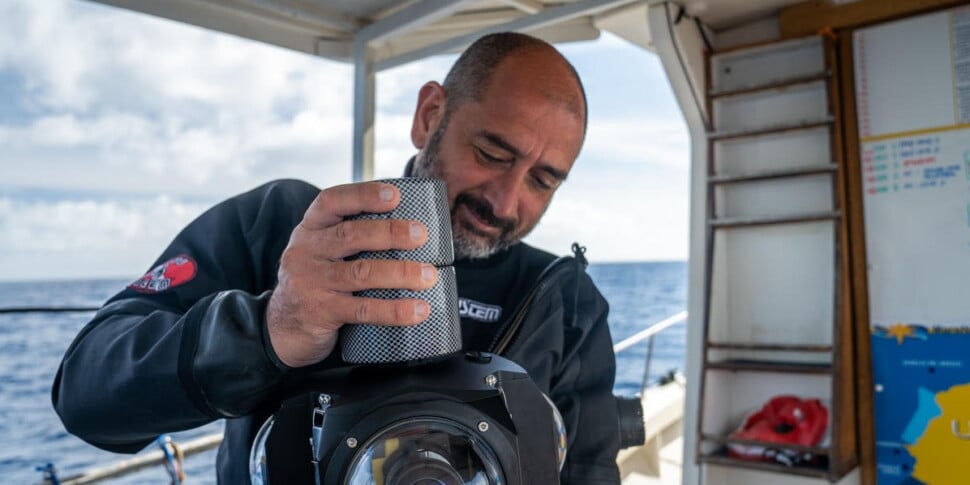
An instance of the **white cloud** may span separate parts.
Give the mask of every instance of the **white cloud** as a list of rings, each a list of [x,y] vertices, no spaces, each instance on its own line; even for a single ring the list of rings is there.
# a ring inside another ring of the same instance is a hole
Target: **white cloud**
[[[377,135],[380,141],[375,150],[375,177],[381,178],[401,177],[406,162],[417,152],[412,144],[410,134],[412,119],[411,115],[380,113],[377,117]]]
[[[123,201],[90,199],[50,201],[24,201],[0,196],[0,267],[0,279],[133,276],[148,267],[178,231],[205,209],[205,204],[179,202],[167,197]]]
[[[226,196],[273,178],[272,166],[299,164],[308,178],[323,166],[327,166],[323,173],[339,174],[348,163],[350,128],[345,118],[317,112],[303,111],[287,121],[224,129],[217,126],[188,126],[183,121],[171,118],[156,120],[130,113],[105,113],[92,118],[80,118],[73,114],[58,114],[36,118],[28,126],[0,127],[0,144],[6,148],[5,155],[0,155],[0,184],[63,188],[77,187],[78,178],[50,176],[49,171],[32,162],[45,155],[72,150],[71,166],[80,167],[101,179],[99,189],[130,190],[180,195],[201,193]],[[300,175],[300,170],[290,170],[289,176]],[[327,179],[317,176],[319,184]],[[347,181],[345,175],[335,182]]]
[[[275,178],[297,177],[324,187],[349,181],[352,132],[352,67],[173,22],[88,2],[14,0],[0,3],[0,76],[22,85],[16,93],[17,114],[0,113],[0,276],[110,276],[142,271],[180,227],[209,204]],[[656,59],[607,35],[601,41],[564,46],[586,80],[593,109],[586,145],[570,179],[530,240],[555,252],[564,252],[573,239],[589,244],[593,261],[685,258],[686,254],[688,138],[683,120],[671,114],[674,103],[665,79],[655,77],[660,68]],[[450,54],[410,64],[378,74],[376,129],[376,177],[397,177],[414,150],[408,134],[419,88],[428,80],[442,81],[455,56]],[[20,195],[42,193],[44,202],[29,202]],[[643,61],[643,70],[625,68]],[[93,194],[84,199],[63,193]],[[100,266],[83,262],[90,259],[103,261]],[[623,75],[604,75],[618,68]]]
[[[0,11],[5,21],[0,36],[0,66],[16,69],[25,76],[41,106],[88,111],[107,105],[133,104],[147,111],[165,110],[174,102],[221,106],[231,105],[234,112],[263,114],[271,110],[278,102],[306,96],[314,109],[348,109],[347,98],[338,94],[349,89],[351,67],[171,21],[86,2],[51,0],[42,2],[6,2]]]
[[[567,181],[557,193],[548,211],[527,241],[557,254],[565,254],[572,242],[577,241],[589,248],[588,257],[592,262],[660,260],[686,260],[688,253],[688,229],[689,201],[686,195],[688,183],[688,166],[635,167],[631,165],[605,174],[600,167],[604,161],[588,160],[578,161]]]
[[[415,106],[419,88],[429,81],[443,83],[446,75],[451,66],[458,57],[454,53],[425,59],[393,68],[389,70],[378,73],[377,78],[380,88],[378,92],[378,103],[386,107],[396,106],[403,109],[409,116]]]
[[[690,165],[689,134],[683,120],[662,120],[632,114],[621,118],[594,119],[590,121],[587,138],[580,159],[609,160],[612,165],[628,170],[632,167],[641,167],[663,165],[671,165],[675,167],[686,167]]]
[[[208,192],[226,196],[266,180],[255,177],[270,172],[260,165],[303,165],[308,174],[318,174],[317,183],[341,183],[347,179],[327,181],[350,171],[344,169],[349,160],[351,67],[344,65],[115,8],[79,2],[52,1],[34,2],[18,1],[0,6],[0,68],[14,72],[24,81],[25,101],[33,118],[23,124],[0,126],[0,144],[11,149],[0,155],[0,185],[29,184],[45,187],[71,187],[75,180],[24,173],[30,169],[17,158],[36,158],[55,149],[76,149],[74,162],[100,174],[106,184],[145,191],[156,185],[137,181],[163,176],[177,179],[178,183],[159,185],[172,194]]]

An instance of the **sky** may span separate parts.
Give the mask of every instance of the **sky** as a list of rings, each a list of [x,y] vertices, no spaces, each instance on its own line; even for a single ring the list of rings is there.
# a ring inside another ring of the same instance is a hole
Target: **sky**
[[[182,227],[217,202],[277,178],[302,178],[322,188],[351,181],[352,101],[352,66],[129,11],[77,0],[6,0],[0,3],[0,280],[135,278],[144,273]],[[579,72],[589,96],[589,126],[586,143],[567,181],[558,191],[543,220],[526,241],[556,254],[567,254],[573,240],[585,245],[591,263],[686,260],[688,249],[689,136],[658,57],[607,33],[598,40],[558,45]],[[455,56],[441,55],[377,74],[376,177],[399,177],[408,158],[415,153],[408,134],[418,89],[428,80],[442,81]]]

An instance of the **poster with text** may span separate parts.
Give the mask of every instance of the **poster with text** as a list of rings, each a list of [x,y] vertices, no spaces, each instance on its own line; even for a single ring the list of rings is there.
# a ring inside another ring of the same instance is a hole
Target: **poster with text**
[[[855,74],[865,226],[875,410],[877,477],[879,485],[968,483],[964,463],[970,459],[970,7],[963,7],[861,29],[854,34]]]

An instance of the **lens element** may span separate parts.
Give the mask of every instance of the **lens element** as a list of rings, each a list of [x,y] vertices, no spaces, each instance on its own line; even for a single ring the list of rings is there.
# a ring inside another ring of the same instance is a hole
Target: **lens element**
[[[360,449],[353,459],[344,483],[350,485],[481,485],[505,483],[498,460],[485,441],[470,429],[456,422],[436,417],[418,417],[397,422],[374,434]]]

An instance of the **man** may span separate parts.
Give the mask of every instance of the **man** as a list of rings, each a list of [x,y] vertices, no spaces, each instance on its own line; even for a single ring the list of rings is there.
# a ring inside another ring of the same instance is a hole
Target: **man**
[[[410,261],[343,260],[363,250],[413,249],[427,241],[427,228],[413,220],[343,221],[348,214],[385,212],[398,205],[400,194],[394,186],[373,182],[337,186],[322,191],[299,181],[277,181],[219,204],[188,226],[161,256],[153,271],[110,300],[70,346],[54,383],[53,402],[67,429],[99,447],[120,452],[137,452],[159,434],[194,427],[226,417],[226,437],[220,449],[218,471],[221,483],[248,483],[247,455],[256,429],[277,407],[284,392],[314,370],[340,365],[336,344],[340,327],[347,324],[415,325],[429,315],[428,303],[420,300],[373,300],[353,296],[353,292],[371,288],[427,289],[438,279],[435,267]],[[452,212],[464,349],[497,352],[522,365],[563,414],[568,434],[568,456],[562,475],[563,483],[618,483],[614,460],[619,444],[613,396],[614,360],[606,321],[607,305],[582,268],[585,262],[578,250],[576,260],[562,260],[518,242],[535,226],[578,155],[585,132],[587,103],[576,71],[551,45],[521,34],[504,33],[481,38],[460,57],[442,85],[431,81],[421,88],[410,135],[419,152],[408,166],[409,174],[444,178]]]

